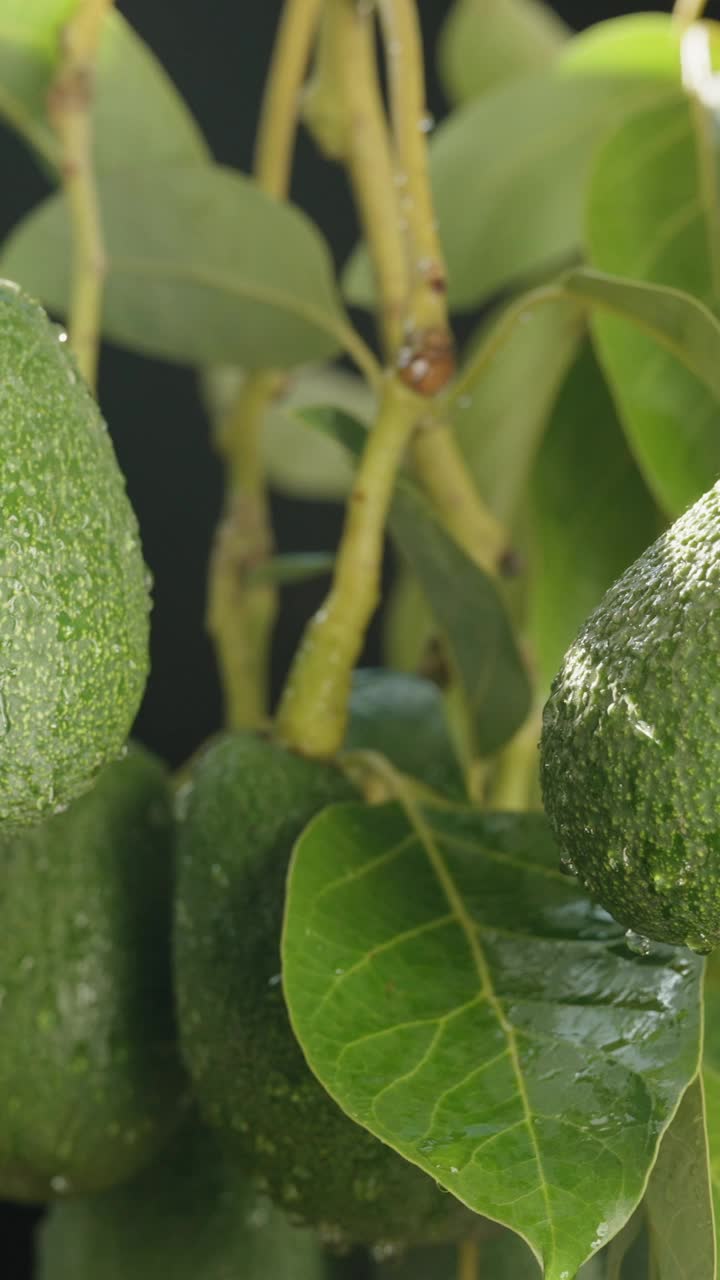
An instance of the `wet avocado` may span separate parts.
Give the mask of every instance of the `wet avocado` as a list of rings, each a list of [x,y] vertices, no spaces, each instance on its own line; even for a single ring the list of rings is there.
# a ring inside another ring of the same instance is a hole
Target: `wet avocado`
[[[545,806],[556,837],[572,871],[615,918],[643,938],[687,946],[704,953],[720,943],[720,485],[715,485],[638,559],[608,591],[568,651],[544,711],[541,772]]]
[[[455,1198],[439,1191],[433,1180],[351,1121],[333,1102],[310,1071],[290,1028],[282,992],[279,953],[287,867],[294,842],[314,814],[333,802],[358,798],[334,766],[302,759],[249,734],[236,733],[216,743],[200,758],[182,799],[175,926],[175,963],[181,1045],[203,1115],[255,1172],[258,1185],[297,1220],[317,1225],[328,1243],[456,1239],[474,1218]]]
[[[42,308],[11,283],[0,281],[0,830],[11,830],[37,822],[73,800],[121,750],[140,702],[148,670],[148,588],[136,523],[101,412],[79,374],[60,331],[50,323]]]

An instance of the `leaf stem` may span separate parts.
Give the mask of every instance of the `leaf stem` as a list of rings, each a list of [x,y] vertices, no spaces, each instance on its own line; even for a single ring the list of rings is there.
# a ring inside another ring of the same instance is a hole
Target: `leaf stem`
[[[272,63],[262,104],[257,136],[254,169],[259,185],[269,194],[279,199],[285,199],[289,189],[292,158],[303,81],[320,17],[323,0],[287,0],[283,8],[272,57]]]
[[[352,672],[362,647],[366,630],[379,601],[384,532],[396,474],[421,409],[421,403],[392,376],[387,377],[377,420],[360,461],[346,511],[345,523],[329,595],[308,626],[288,679],[277,717],[277,734],[286,745],[314,758],[332,757],[341,746],[345,733]]]
[[[432,125],[425,99],[423,50],[415,0],[377,0],[389,79],[391,108],[398,181],[402,189],[401,212],[407,231],[411,278],[411,299],[409,313],[412,329],[420,333],[426,330],[447,331],[446,271],[437,228],[428,171],[427,134]]]
[[[444,525],[455,540],[476,564],[489,574],[496,575],[502,567],[503,558],[508,550],[508,537],[503,526],[480,498],[447,421],[433,420],[419,427],[413,439],[413,463],[417,474],[422,478],[424,490],[438,512],[442,513]]]
[[[256,728],[265,723],[268,713],[270,645],[278,604],[277,586],[256,572],[273,556],[273,540],[268,497],[261,452],[262,431],[268,407],[283,383],[282,375],[269,369],[252,372],[243,381],[236,403],[218,432],[218,447],[226,466],[225,510],[215,535],[209,566],[207,628],[214,641],[224,694],[226,721],[231,728]],[[280,22],[262,106],[255,153],[255,172],[259,187],[278,200],[287,197],[303,80],[320,14],[321,0],[287,0]],[[359,360],[366,360],[364,346],[349,327],[344,341]]]
[[[48,94],[48,113],[60,144],[60,171],[69,210],[72,238],[71,286],[68,319],[70,344],[75,353],[80,371],[93,392],[96,387],[100,340],[103,284],[106,272],[106,259],[92,155],[92,107],[94,94],[95,64],[104,21],[114,0],[84,0],[60,33],[61,57],[58,71]]]
[[[226,493],[224,514],[215,535],[209,567],[207,626],[215,644],[224,692],[227,725],[234,729],[262,726],[267,716],[270,637],[277,611],[277,593],[272,583],[251,578],[254,571],[272,556],[273,542],[260,448],[262,423],[270,400],[277,392],[281,379],[273,371],[251,374],[245,381],[233,408],[218,433],[218,448],[226,463]]]
[[[684,26],[688,26],[697,21],[701,18],[706,7],[707,0],[675,0],[672,13],[674,19],[678,21]]]
[[[479,1280],[479,1249],[478,1242],[472,1239],[468,1239],[458,1244],[458,1269],[457,1274],[458,1280]]]

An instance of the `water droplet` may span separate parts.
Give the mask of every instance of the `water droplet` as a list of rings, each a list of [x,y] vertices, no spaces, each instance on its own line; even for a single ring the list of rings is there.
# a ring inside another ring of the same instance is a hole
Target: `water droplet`
[[[596,1228],[596,1235],[601,1239],[607,1236],[609,1231],[609,1224],[604,1221],[600,1222]]]
[[[559,868],[562,874],[573,877],[576,877],[578,873],[575,865],[571,858],[567,855],[563,854],[560,859]]]
[[[628,928],[625,934],[624,940],[627,948],[632,952],[640,956],[647,956],[650,952],[651,945],[649,939],[642,935]]]
[[[65,1176],[57,1174],[50,1179],[50,1184],[51,1188],[55,1193],[60,1195],[69,1193],[70,1187],[70,1182]]]
[[[282,980],[282,975],[279,973],[272,976],[268,979],[268,986],[274,987],[280,984]]]
[[[711,953],[714,948],[714,944],[702,932],[686,937],[685,944],[690,950],[699,955],[706,955]]]
[[[336,976],[340,976],[344,974],[345,972],[344,968],[336,968],[334,972]]]
[[[66,331],[61,330],[58,334],[58,341],[61,343],[66,343],[68,340],[68,335]]]

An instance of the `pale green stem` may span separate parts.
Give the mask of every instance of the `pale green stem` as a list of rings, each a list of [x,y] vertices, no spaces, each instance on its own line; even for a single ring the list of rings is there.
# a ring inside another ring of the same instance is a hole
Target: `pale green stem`
[[[112,5],[112,0],[85,0],[61,32],[61,56],[59,68],[50,90],[48,100],[49,117],[59,141],[60,153],[59,165],[70,218],[72,248],[71,281],[68,319],[69,339],[81,372],[91,389],[95,390],[99,355],[103,288],[106,271],[106,260],[98,198],[92,163],[92,111],[96,59],[104,20]]]
[[[309,625],[290,672],[277,717],[277,730],[280,741],[310,757],[329,758],[341,747],[345,734],[352,672],[363,645],[366,630],[379,602],[384,530],[397,472],[422,406],[398,382],[388,376],[376,422],[359,465],[346,510],[345,523],[329,595]]]
[[[274,49],[272,65],[263,100],[256,144],[255,175],[263,190],[279,199],[285,199],[289,188],[290,173],[303,81],[320,17],[323,0],[286,0],[280,21]]]
[[[688,26],[702,17],[705,9],[707,0],[675,0],[673,8],[673,17],[677,20],[684,26]]]

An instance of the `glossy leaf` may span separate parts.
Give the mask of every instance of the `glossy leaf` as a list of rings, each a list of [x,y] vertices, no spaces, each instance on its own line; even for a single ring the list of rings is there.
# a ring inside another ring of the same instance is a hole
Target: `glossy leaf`
[[[341,344],[346,322],[337,300],[328,250],[317,230],[298,210],[266,197],[251,180],[230,169],[207,165],[181,169],[130,169],[107,175],[102,185],[102,216],[109,263],[103,315],[103,334],[121,345],[167,359],[197,363],[228,361],[250,366],[284,366],[334,354]],[[63,312],[68,297],[70,250],[69,231],[64,200],[59,194],[45,202],[13,230],[0,255],[0,270],[54,310]]]
[[[578,252],[581,243],[585,187],[596,147],[618,120],[669,92],[666,85],[647,79],[572,76],[544,73],[509,83],[458,110],[438,130],[431,148],[431,170],[440,232],[448,264],[450,305],[458,309],[472,307],[497,291]],[[372,276],[365,251],[354,254],[346,270],[343,287],[352,303],[368,306],[373,298]]]
[[[646,1209],[653,1249],[656,1280],[715,1280],[717,1274],[715,1233],[702,1082],[698,1079],[690,1085],[662,1141],[657,1161],[650,1178],[646,1194]]]
[[[703,1063],[703,1080],[705,1095],[711,1176],[716,1224],[720,1224],[720,953],[716,952],[706,961],[705,1000],[705,1025]]]
[[[534,290],[509,306],[472,341],[451,400],[453,425],[479,490],[490,508],[508,525],[512,522],[525,493],[531,468],[558,391],[572,361],[585,326],[585,313],[583,305],[552,290]]]
[[[720,301],[720,261],[717,250],[720,204],[716,175],[715,142],[711,120],[699,103],[678,94],[671,103],[636,115],[618,129],[599,155],[591,184],[587,216],[588,245],[592,264],[603,271],[680,289],[715,309]],[[720,471],[720,404],[706,384],[646,333],[615,316],[596,315],[594,325],[597,347],[633,450],[651,488],[668,512],[676,515],[712,485]],[[695,339],[698,360],[708,355],[701,340]]]
[[[207,148],[200,131],[160,63],[119,12],[113,11],[106,20],[99,54],[93,124],[96,166],[102,171],[126,164],[129,155],[137,165],[148,163],[188,164],[207,160]],[[57,143],[47,117],[47,94],[57,65],[60,31],[77,6],[77,0],[4,0],[0,14],[0,114],[52,167],[58,163]]]
[[[444,635],[461,689],[468,747],[473,755],[490,755],[500,748],[522,724],[530,707],[531,693],[529,675],[518,650],[507,611],[494,580],[481,570],[446,532],[423,495],[406,476],[398,478],[388,524],[392,538],[417,579],[437,625]],[[304,420],[343,443],[356,457],[362,451],[365,429],[347,414],[332,409],[304,410]]]
[[[546,1280],[566,1280],[623,1226],[640,1198],[661,1135],[698,1066],[701,963],[686,950],[657,947],[646,957],[634,956],[625,946],[622,929],[558,869],[559,855],[541,815],[484,815],[471,811],[434,809],[410,820],[399,808],[344,805],[328,809],[310,825],[295,848],[290,872],[283,946],[284,988],[293,1026],[313,1071],[349,1115],[425,1170],[476,1211],[502,1222],[523,1235],[544,1264]]]
[[[292,373],[279,397],[271,405],[263,426],[263,459],[268,480],[274,489],[294,497],[332,500],[345,499],[352,479],[352,466],[345,450],[331,435],[313,430],[302,418],[301,411],[306,407],[327,405],[336,406],[365,423],[372,421],[375,405],[373,393],[361,378],[333,366],[311,365]],[[218,423],[230,409],[240,389],[244,375],[240,369],[225,367],[207,371],[202,380],[202,390],[211,418]]]
[[[667,13],[632,13],[598,23],[573,36],[562,48],[558,61],[558,71],[581,75],[619,73],[664,77],[679,83],[681,78],[680,50],[682,26]],[[702,23],[709,34],[713,53],[716,59],[720,54],[720,25],[714,22]]]
[[[583,622],[621,572],[641,554],[661,530],[658,514],[626,443],[613,404],[589,343],[584,344],[561,390],[540,448],[530,487],[531,525],[532,529],[528,629],[536,661],[541,692],[545,695],[566,651]]]
[[[460,102],[474,98],[505,81],[540,70],[551,62],[569,34],[569,29],[544,0],[457,0],[443,28],[439,49],[439,70],[446,90],[451,101]]]
[[[281,1213],[251,1189],[245,1171],[220,1150],[213,1135],[193,1120],[186,1123],[161,1159],[135,1179],[108,1193],[70,1200],[53,1207],[39,1231],[37,1280],[156,1280],[163,1275],[178,1280],[274,1280],[290,1275],[295,1280],[323,1280],[326,1273],[321,1248],[311,1233],[291,1228]]]

